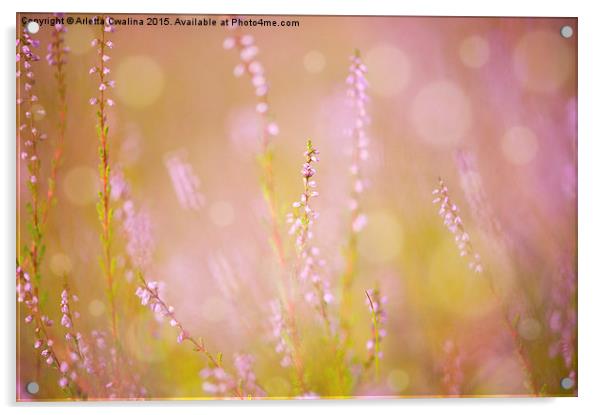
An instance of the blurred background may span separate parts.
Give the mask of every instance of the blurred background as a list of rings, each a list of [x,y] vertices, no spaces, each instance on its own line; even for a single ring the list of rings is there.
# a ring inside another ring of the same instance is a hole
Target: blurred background
[[[520,359],[501,315],[510,318],[533,366],[533,372],[544,394],[576,395],[576,281],[577,19],[552,18],[479,18],[290,16],[300,27],[242,28],[254,37],[269,85],[270,110],[280,129],[274,140],[274,173],[278,207],[283,217],[302,190],[300,170],[308,137],[321,152],[315,178],[320,195],[316,200],[315,244],[320,247],[336,298],[344,265],[343,248],[348,236],[349,160],[350,139],[344,133],[354,121],[345,97],[349,58],[357,48],[368,69],[369,158],[363,166],[369,184],[360,202],[369,221],[358,237],[358,275],[354,285],[353,355],[364,358],[370,334],[370,317],[363,292],[377,285],[388,299],[381,375],[343,392],[330,385],[321,352],[319,322],[304,324],[301,332],[312,366],[308,370],[316,393],[327,398],[350,394],[361,396],[520,395],[529,393]],[[202,337],[210,350],[222,352],[227,363],[236,352],[253,354],[258,381],[269,396],[286,397],[294,393],[289,369],[280,367],[269,323],[271,300],[277,298],[277,266],[269,241],[268,213],[259,185],[260,118],[255,111],[256,99],[249,78],[233,76],[238,54],[221,47],[230,31],[219,27],[144,26],[116,26],[109,64],[117,86],[109,92],[116,105],[108,110],[111,164],[123,172],[137,206],[150,216],[155,249],[147,279],[165,282],[164,294],[189,332]],[[51,210],[46,236],[47,251],[42,270],[47,313],[60,322],[59,300],[65,273],[79,298],[81,332],[109,329],[105,282],[98,261],[101,250],[95,204],[99,190],[95,108],[87,104],[98,88],[98,80],[87,73],[98,57],[90,42],[100,34],[100,26],[71,26],[66,31],[68,123],[63,164],[59,173],[57,207]],[[151,398],[189,398],[205,396],[198,373],[206,361],[187,346],[176,344],[176,332],[166,323],[160,325],[139,301],[125,255],[123,239],[116,221],[117,299],[124,347]],[[18,322],[18,391],[23,399],[62,399],[56,374],[36,367],[32,328]],[[431,200],[440,176],[444,180],[485,267],[484,275],[470,272]],[[46,115],[37,115],[40,128],[52,139],[58,124],[56,83],[44,57],[51,27],[43,24],[39,32],[41,61],[34,65],[37,95]],[[174,156],[188,163],[199,180],[200,203],[197,209],[182,208],[167,168]],[[30,199],[23,173],[19,185],[18,249],[27,243],[25,202]],[[50,141],[40,147],[43,169],[48,169],[53,147]],[[42,387],[34,397],[23,386],[34,380]],[[502,308],[491,293],[490,280],[500,292]],[[283,227],[287,252],[294,253],[291,241]],[[564,25],[574,29],[569,38],[560,35]],[[21,14],[29,18],[51,15]]]

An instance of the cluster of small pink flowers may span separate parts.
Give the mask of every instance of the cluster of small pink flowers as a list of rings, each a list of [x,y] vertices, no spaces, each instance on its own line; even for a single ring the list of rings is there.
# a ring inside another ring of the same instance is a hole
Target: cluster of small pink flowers
[[[318,196],[317,185],[313,177],[317,173],[313,163],[319,162],[319,151],[313,147],[311,140],[307,141],[307,149],[304,154],[306,159],[302,167],[301,172],[303,183],[303,191],[299,200],[292,204],[294,211],[287,215],[287,221],[290,225],[289,234],[294,235],[298,261],[297,276],[301,282],[309,281],[312,285],[312,289],[305,294],[305,299],[311,304],[315,306],[329,325],[329,320],[326,312],[327,304],[331,303],[334,299],[329,286],[329,282],[320,276],[319,268],[324,267],[325,261],[321,259],[319,250],[316,246],[311,246],[310,242],[313,238],[313,225],[318,216],[317,212],[312,208],[311,200]]]
[[[372,316],[372,320],[371,339],[367,341],[366,347],[369,353],[369,360],[371,361],[375,359],[375,358],[382,359],[383,355],[382,350],[382,342],[387,333],[383,326],[387,317],[384,309],[384,305],[387,301],[387,296],[382,296],[379,289],[371,289],[366,291],[366,303]]]
[[[68,329],[72,328],[74,318],[79,318],[80,314],[76,311],[72,313],[69,304],[70,300],[70,296],[68,287],[65,287],[61,294],[61,310],[62,316],[61,321],[61,325]],[[79,298],[75,295],[71,295],[71,301],[77,302]]]
[[[34,93],[35,77],[33,65],[41,59],[34,51],[40,44],[39,40],[32,37],[24,27],[22,35],[16,40],[17,51],[16,55],[17,69],[16,76],[23,81],[18,83],[17,98],[17,109],[21,108],[21,105],[25,105],[25,116],[26,122],[19,125],[18,132],[19,139],[21,139],[23,132],[29,133],[23,140],[24,147],[19,155],[21,159],[27,162],[29,177],[28,181],[30,185],[35,187],[39,180],[38,175],[40,165],[40,161],[38,157],[36,145],[39,140],[45,140],[48,135],[40,132],[35,123],[35,114],[32,112],[37,111],[41,116],[45,111],[42,109],[34,109],[34,104],[38,102],[40,98]],[[23,84],[23,92],[19,88]]]
[[[91,362],[87,352],[87,348],[84,343],[83,337],[81,333],[75,330],[74,325],[74,320],[80,317],[79,312],[71,310],[70,301],[79,302],[78,296],[70,293],[69,287],[66,283],[61,295],[61,301],[60,305],[61,311],[61,325],[66,329],[65,338],[69,351],[69,355],[73,363],[85,369],[88,373],[92,373]],[[60,365],[61,377],[58,383],[64,388],[70,381],[74,381],[78,378],[74,366],[69,374],[70,368],[68,362],[64,361]]]
[[[191,164],[187,162],[183,155],[177,153],[173,153],[165,156],[164,162],[168,172],[179,203],[183,209],[197,211],[199,211],[205,202],[205,198],[200,189],[200,181],[198,177],[195,173]]]
[[[460,256],[470,258],[469,269],[477,273],[483,273],[483,266],[480,259],[480,255],[474,251],[469,235],[464,228],[462,219],[459,215],[459,209],[457,205],[451,201],[448,193],[448,189],[441,178],[439,178],[439,186],[431,192],[436,196],[432,203],[440,205],[439,214],[443,219],[444,224],[447,228],[454,236],[456,244],[460,252]]]
[[[178,330],[177,342],[181,343],[190,337],[188,333],[177,319],[174,313],[174,307],[166,304],[161,297],[160,294],[161,283],[154,281],[147,282],[143,280],[140,286],[136,290],[136,294],[140,299],[142,305],[149,307],[159,321],[165,319],[169,320],[169,324]]]
[[[271,313],[269,318],[272,337],[276,344],[275,349],[276,353],[283,355],[279,364],[283,367],[289,367],[293,362],[293,350],[290,342],[292,341],[288,326],[284,316],[282,303],[274,299],[270,304],[270,309]]]
[[[98,74],[99,78],[99,84],[98,88],[99,94],[89,100],[90,105],[99,105],[101,109],[104,108],[104,105],[113,106],[115,102],[110,98],[106,97],[106,91],[110,88],[115,88],[115,81],[109,78],[110,70],[108,63],[111,59],[108,53],[108,49],[112,49],[114,46],[113,40],[107,40],[105,34],[114,32],[114,28],[110,23],[110,19],[104,19],[104,25],[101,37],[93,39],[91,43],[91,47],[96,47],[99,58],[99,63],[89,69],[89,74]]]
[[[445,388],[445,392],[447,396],[459,396],[461,393],[462,384],[464,376],[462,368],[462,357],[459,348],[453,341],[448,339],[444,342],[443,349],[444,355],[442,369],[443,373],[443,377],[442,381]]]
[[[242,398],[251,397],[258,397],[265,396],[265,392],[256,384],[256,376],[252,368],[255,359],[250,355],[242,354],[236,354],[234,357],[234,365],[237,373],[236,377],[228,373],[222,367],[208,368],[201,370],[200,375],[203,380],[202,388],[207,393],[214,395],[225,396],[229,397],[234,396],[238,396]]]
[[[366,127],[370,122],[366,107],[369,99],[366,93],[368,85],[365,75],[367,70],[358,53],[351,57],[351,63],[346,81],[348,86],[347,93],[348,98],[353,111],[353,126],[347,131],[353,140],[353,144],[351,158],[350,173],[352,177],[352,185],[351,198],[349,203],[349,207],[352,213],[351,227],[353,232],[358,233],[367,225],[367,219],[365,215],[359,211],[359,197],[367,185],[366,181],[362,176],[361,164],[368,159],[368,149],[369,139],[366,132]]]
[[[246,34],[242,35],[236,34],[226,38],[223,43],[223,47],[228,50],[235,49],[239,52],[240,62],[234,67],[234,75],[239,78],[245,74],[249,75],[257,97],[256,112],[263,118],[263,129],[262,140],[265,146],[269,141],[268,137],[272,137],[278,135],[279,131],[278,125],[269,117],[268,86],[263,66],[257,59],[259,50],[252,35]]]
[[[68,386],[68,382],[65,377],[68,370],[68,364],[59,360],[54,350],[54,341],[47,335],[46,328],[53,326],[53,321],[45,315],[41,315],[39,307],[39,299],[33,287],[31,279],[28,273],[18,266],[16,272],[16,277],[17,295],[18,301],[25,304],[29,312],[24,319],[25,323],[34,325],[35,340],[33,346],[35,350],[39,351],[41,359],[49,366],[52,366],[59,370],[61,377],[59,381],[59,386],[64,389]]]
[[[51,32],[52,40],[48,45],[46,59],[47,63],[52,66],[64,65],[66,63],[65,56],[70,51],[69,47],[65,46],[64,35],[67,31],[66,26],[60,23],[56,23],[53,27]],[[55,17],[63,17],[63,13],[55,13]]]

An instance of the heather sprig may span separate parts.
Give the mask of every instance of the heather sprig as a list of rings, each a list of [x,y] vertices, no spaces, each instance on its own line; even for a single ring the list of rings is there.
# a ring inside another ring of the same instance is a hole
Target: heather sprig
[[[193,345],[193,350],[206,356],[210,363],[213,369],[217,369],[225,374],[222,363],[222,358],[221,354],[214,356],[206,347],[202,339],[197,339],[190,335],[176,316],[174,307],[166,303],[159,294],[160,283],[156,281],[151,281],[147,282],[141,272],[137,271],[137,277],[140,282],[135,294],[140,298],[142,306],[148,306],[158,319],[162,320],[164,319],[169,321],[170,326],[175,328],[178,331],[177,342],[180,343],[187,341]],[[239,392],[236,396],[243,397]]]
[[[462,219],[459,214],[459,208],[450,198],[447,187],[440,177],[438,187],[431,192],[436,196],[432,203],[439,205],[439,215],[443,218],[443,222],[447,229],[452,233],[461,257],[469,257],[469,262],[468,268],[476,273],[483,273],[483,266],[481,262],[480,256],[474,249],[469,235],[464,227]]]
[[[43,241],[43,217],[42,210],[43,204],[40,199],[41,163],[39,152],[39,146],[47,137],[46,133],[41,133],[37,125],[34,112],[36,110],[35,106],[39,99],[35,92],[36,81],[34,67],[41,58],[34,52],[39,46],[39,40],[35,39],[24,29],[16,42],[17,50],[16,56],[17,66],[17,103],[18,127],[17,136],[19,148],[19,157],[27,166],[27,184],[31,198],[27,205],[27,211],[30,218],[28,224],[31,240],[27,249],[28,258],[28,266],[34,279],[34,291],[37,296],[38,287],[41,277],[40,266],[44,256],[45,248]],[[24,114],[25,120],[21,120]]]
[[[65,330],[65,338],[72,365],[71,369],[67,362],[63,362],[61,367],[63,375],[59,382],[65,384],[76,381],[77,377],[76,366],[83,370],[88,374],[92,374],[93,370],[91,363],[91,359],[88,352],[88,348],[82,334],[75,327],[75,320],[80,318],[80,313],[74,310],[72,305],[80,300],[76,295],[71,293],[69,285],[65,282],[61,297],[60,307],[61,309],[61,325]],[[67,372],[71,370],[69,374]]]
[[[263,65],[257,58],[259,50],[252,35],[241,33],[239,27],[233,29],[233,33],[224,40],[223,47],[228,50],[233,49],[239,53],[240,62],[234,67],[234,76],[239,77],[245,75],[249,76],[257,98],[255,108],[261,120],[261,130],[260,135],[261,151],[258,156],[262,174],[261,178],[263,194],[269,209],[271,232],[271,242],[281,266],[285,265],[286,261],[280,228],[280,221],[275,190],[273,168],[274,170],[272,139],[279,134],[279,127],[272,117],[268,98],[269,86]]]
[[[305,293],[305,299],[314,306],[324,321],[329,334],[332,329],[327,307],[335,299],[330,291],[329,282],[321,275],[325,262],[320,256],[320,250],[311,243],[314,235],[313,227],[318,215],[312,205],[312,200],[319,195],[314,177],[316,170],[314,166],[319,160],[319,151],[313,147],[312,141],[308,139],[305,154],[305,161],[302,166],[301,173],[303,184],[303,191],[299,200],[293,203],[293,211],[287,215],[287,221],[290,225],[289,234],[294,236],[296,253],[295,276],[302,286],[310,282],[312,288]]]
[[[107,64],[110,60],[109,51],[114,45],[112,40],[108,39],[108,34],[114,32],[114,28],[110,23],[110,19],[106,18],[101,28],[100,36],[92,41],[91,45],[97,49],[98,63],[90,69],[89,74],[95,74],[99,77],[98,90],[98,95],[90,99],[90,104],[97,106],[97,135],[99,143],[98,149],[100,162],[99,169],[101,188],[97,205],[97,210],[102,230],[101,235],[102,251],[101,264],[107,286],[111,323],[111,331],[114,342],[118,344],[119,338],[117,324],[117,314],[115,300],[115,288],[114,284],[115,270],[115,262],[112,251],[112,221],[113,211],[110,205],[111,186],[110,181],[111,174],[109,156],[109,127],[107,121],[107,106],[114,106],[114,101],[108,96],[109,88],[115,87],[115,81],[109,78],[110,70]]]
[[[439,186],[432,192],[435,197],[433,203],[440,205],[439,214],[443,219],[444,224],[453,235],[461,257],[470,257],[469,269],[476,273],[481,274],[484,270],[479,254],[475,251],[470,238],[463,225],[462,219],[459,215],[459,208],[451,200],[449,196],[448,189],[441,178],[439,178]],[[503,323],[512,339],[514,347],[526,377],[532,393],[538,395],[540,392],[538,383],[535,377],[533,366],[527,350],[519,334],[516,326],[518,322],[519,316],[513,321],[509,318],[507,307],[495,287],[495,284],[491,272],[486,274],[488,285],[502,315]]]
[[[386,296],[382,296],[379,289],[372,289],[365,292],[367,298],[366,300],[371,316],[371,336],[366,345],[368,352],[368,358],[364,365],[367,369],[374,363],[375,371],[375,377],[378,378],[380,370],[380,362],[383,356],[382,347],[382,343],[383,339],[386,335],[386,331],[383,327],[384,323],[386,320],[386,314],[384,309],[384,305],[387,301]]]
[[[35,341],[33,347],[47,366],[54,368],[59,373],[59,386],[69,397],[75,397],[80,395],[80,391],[78,387],[75,383],[71,383],[67,378],[67,374],[69,367],[65,361],[59,357],[55,349],[55,342],[49,332],[49,328],[53,326],[54,322],[46,315],[41,312],[39,298],[33,286],[33,282],[28,273],[21,267],[17,265],[16,276],[17,297],[18,303],[22,303],[27,307],[28,313],[23,320],[27,324],[32,324],[34,328]]]
[[[60,23],[56,23],[53,27],[51,33],[51,41],[48,45],[48,51],[46,58],[48,64],[54,68],[54,77],[57,83],[58,109],[58,115],[59,119],[58,124],[57,133],[54,145],[54,151],[48,183],[46,206],[44,212],[44,222],[47,219],[49,208],[55,200],[56,185],[58,172],[62,161],[63,149],[67,125],[67,86],[65,73],[66,56],[70,49],[65,45],[64,35],[67,31],[66,27]],[[58,13],[54,16],[61,17],[62,13]]]
[[[236,371],[236,376],[227,373],[224,369],[219,367],[211,368],[205,368],[200,371],[200,375],[203,380],[203,391],[214,395],[227,397],[236,396],[243,398],[264,397],[265,393],[261,387],[256,383],[256,376],[252,368],[254,361],[253,356],[244,354],[236,354],[234,357],[234,364]]]

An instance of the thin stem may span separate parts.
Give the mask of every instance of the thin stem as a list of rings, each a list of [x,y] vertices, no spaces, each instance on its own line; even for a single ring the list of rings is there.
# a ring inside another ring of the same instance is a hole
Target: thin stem
[[[115,344],[119,345],[119,338],[117,326],[117,322],[113,276],[111,229],[111,216],[109,180],[110,171],[107,130],[105,107],[105,89],[101,88],[100,93],[98,117],[100,146],[99,150],[100,158],[101,181],[102,189],[100,194],[102,235],[104,270],[109,301],[111,320],[111,330],[113,339]],[[99,71],[100,81],[101,85],[105,85],[105,60],[104,60],[106,44],[105,43],[105,31],[103,25],[99,44],[100,64]]]

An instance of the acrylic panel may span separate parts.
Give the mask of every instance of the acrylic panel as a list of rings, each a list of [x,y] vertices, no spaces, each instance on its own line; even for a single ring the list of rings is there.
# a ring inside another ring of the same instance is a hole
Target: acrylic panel
[[[16,21],[17,279],[17,400],[302,399],[577,395],[577,18],[147,15],[107,15],[19,13]]]

